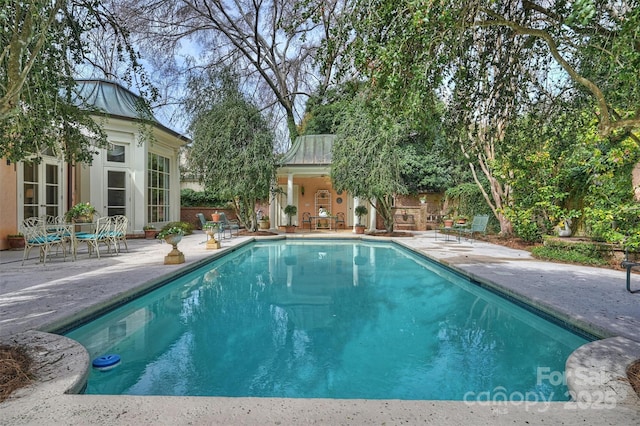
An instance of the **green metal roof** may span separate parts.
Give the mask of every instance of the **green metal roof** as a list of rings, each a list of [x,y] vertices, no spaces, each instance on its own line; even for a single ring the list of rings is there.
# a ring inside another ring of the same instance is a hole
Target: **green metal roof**
[[[296,165],[330,165],[332,161],[332,145],[336,135],[325,134],[320,135],[307,135],[297,137],[290,149],[285,155],[283,159],[283,165],[287,166]]]
[[[91,105],[111,116],[135,121],[145,118],[152,120],[156,126],[177,137],[184,140],[190,140],[187,137],[165,126],[156,119],[151,112],[145,113],[139,96],[115,82],[106,80],[97,79],[95,80],[77,80],[77,94],[86,104]],[[78,104],[81,102],[76,100]]]

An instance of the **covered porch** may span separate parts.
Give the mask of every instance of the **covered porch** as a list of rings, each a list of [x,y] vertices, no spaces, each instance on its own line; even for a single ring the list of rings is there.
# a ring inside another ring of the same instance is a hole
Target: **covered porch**
[[[352,229],[355,233],[355,225],[359,222],[354,212],[357,205],[364,204],[367,208],[369,213],[360,220],[370,230],[375,229],[376,223],[375,209],[371,208],[368,202],[364,202],[348,193],[335,190],[332,185],[330,176],[331,162],[331,150],[335,135],[308,135],[298,137],[283,158],[282,166],[277,173],[278,194],[271,201],[269,208],[269,213],[272,228],[283,226],[288,223],[288,218],[284,213],[285,205],[293,205],[297,207],[297,213],[292,219],[292,223],[300,229],[316,230],[321,219],[320,209],[328,213],[329,219],[323,221],[321,228],[336,229]],[[344,217],[344,223],[337,221],[336,217]],[[306,218],[311,218],[310,223]]]

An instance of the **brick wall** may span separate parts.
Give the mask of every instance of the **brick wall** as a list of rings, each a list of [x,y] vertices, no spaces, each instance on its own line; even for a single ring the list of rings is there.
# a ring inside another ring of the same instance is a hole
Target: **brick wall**
[[[201,229],[201,225],[200,221],[196,215],[202,212],[206,220],[211,220],[211,214],[215,212],[224,212],[228,219],[232,220],[237,219],[237,217],[233,209],[226,209],[203,207],[181,207],[181,212],[180,219],[181,221],[190,223],[194,225],[196,229]]]

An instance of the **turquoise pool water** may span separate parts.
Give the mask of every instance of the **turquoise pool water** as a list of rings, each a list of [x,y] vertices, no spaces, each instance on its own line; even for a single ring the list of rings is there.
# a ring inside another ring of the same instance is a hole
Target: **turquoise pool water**
[[[486,290],[452,272],[394,244],[341,241],[278,241],[252,243],[66,334],[86,346],[92,359],[105,354],[120,354],[122,362],[110,371],[91,370],[86,393],[101,394],[400,399],[467,400],[482,394],[489,399],[498,394],[530,399],[569,400],[566,387],[557,380],[548,380],[550,373],[562,372],[569,353],[588,341]]]

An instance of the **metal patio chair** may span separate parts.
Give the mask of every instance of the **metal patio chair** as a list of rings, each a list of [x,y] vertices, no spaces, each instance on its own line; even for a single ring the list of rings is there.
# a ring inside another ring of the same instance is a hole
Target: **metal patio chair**
[[[21,225],[21,231],[24,235],[25,245],[22,264],[24,266],[24,261],[28,259],[31,249],[35,247],[39,248],[40,261],[45,265],[51,248],[56,247],[62,248],[64,260],[66,260],[66,243],[67,237],[61,233],[68,231],[66,227],[52,225],[49,227],[44,219],[36,217],[32,217],[24,220]]]

